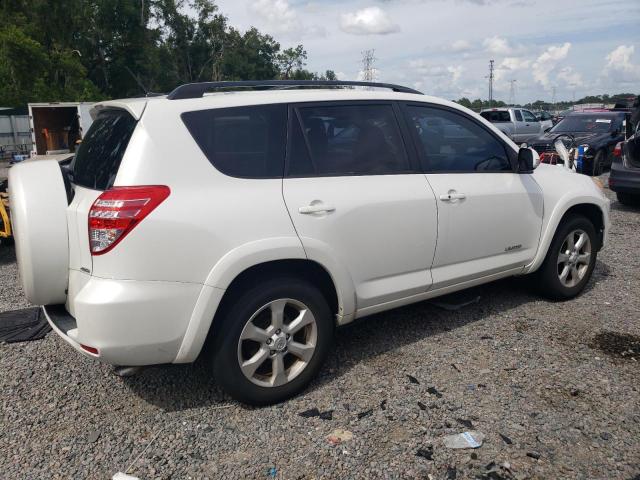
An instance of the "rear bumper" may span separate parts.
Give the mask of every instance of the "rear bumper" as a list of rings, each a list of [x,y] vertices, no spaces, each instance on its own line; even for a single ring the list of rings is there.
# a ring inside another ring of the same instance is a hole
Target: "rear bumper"
[[[640,169],[629,168],[620,162],[614,162],[611,167],[611,170],[609,178],[609,188],[614,191],[617,192],[633,194],[640,194]]]
[[[172,363],[176,358],[203,285],[177,282],[114,280],[94,277],[78,272],[73,272],[70,276],[69,295],[66,306],[47,306],[42,308],[53,329],[68,343],[81,353],[109,364],[130,366]],[[85,350],[82,345],[97,349],[97,355]]]

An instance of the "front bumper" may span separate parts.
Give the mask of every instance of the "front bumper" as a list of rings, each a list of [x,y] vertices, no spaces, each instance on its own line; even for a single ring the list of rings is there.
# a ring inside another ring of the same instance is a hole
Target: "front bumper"
[[[131,366],[170,363],[174,361],[178,353],[202,286],[198,284],[175,282],[117,280],[94,277],[80,272],[70,271],[69,295],[65,306],[44,306],[43,310],[51,326],[66,342],[85,355],[110,364]],[[98,350],[95,354],[84,349],[82,345]]]
[[[612,163],[609,179],[609,188],[614,191],[617,192],[633,194],[640,194],[640,169],[627,167],[621,161]]]

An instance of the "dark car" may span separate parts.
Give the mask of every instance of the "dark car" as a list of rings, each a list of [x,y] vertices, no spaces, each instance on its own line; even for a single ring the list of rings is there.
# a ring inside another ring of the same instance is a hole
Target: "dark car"
[[[616,149],[617,150],[611,167],[611,171],[609,179],[609,185],[610,189],[616,192],[618,199],[622,204],[640,206],[640,122],[635,126],[635,133],[627,141],[620,144]]]
[[[570,135],[576,145],[583,147],[580,151],[584,153],[582,157],[578,162],[578,171],[590,175],[600,175],[605,167],[612,165],[613,151],[617,143],[623,141],[625,132],[623,127],[625,119],[629,114],[625,112],[618,112],[606,111],[604,112],[573,113],[565,117],[556,125],[538,137],[530,141],[532,147],[540,154],[551,152],[555,152],[554,141],[559,135]]]

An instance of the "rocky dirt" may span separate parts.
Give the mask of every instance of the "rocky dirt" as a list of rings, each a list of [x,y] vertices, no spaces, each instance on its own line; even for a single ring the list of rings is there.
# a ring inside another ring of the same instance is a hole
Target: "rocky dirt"
[[[599,256],[593,279],[579,299],[553,304],[538,298],[521,279],[501,281],[460,294],[465,298],[481,297],[479,301],[453,312],[430,303],[422,303],[377,315],[340,331],[329,360],[318,379],[302,395],[283,404],[262,409],[244,407],[223,396],[203,365],[154,367],[126,380],[113,375],[111,368],[81,357],[52,333],[40,341],[0,346],[0,391],[2,406],[0,436],[0,477],[13,479],[68,478],[105,479],[122,470],[143,479],[225,478],[292,479],[335,478],[526,479],[640,479],[640,386],[638,347],[640,332],[640,212],[613,201],[610,244]],[[16,285],[14,254],[10,248],[0,247],[0,312],[26,306]],[[473,450],[453,450],[444,446],[443,437],[471,430],[484,434],[483,446]]]

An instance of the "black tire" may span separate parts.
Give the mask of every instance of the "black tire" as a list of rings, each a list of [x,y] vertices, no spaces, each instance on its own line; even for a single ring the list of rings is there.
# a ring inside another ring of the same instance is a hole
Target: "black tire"
[[[575,297],[581,293],[590,279],[595,265],[599,241],[594,227],[590,220],[583,216],[578,214],[569,216],[562,221],[555,234],[543,263],[539,269],[534,275],[536,286],[542,295],[553,300],[567,300]],[[558,259],[560,254],[560,250],[569,234],[579,229],[588,235],[591,247],[590,258],[584,276],[576,285],[569,287],[564,285],[560,280]]]
[[[600,176],[604,170],[605,154],[604,150],[599,150],[596,154],[593,160],[592,165],[591,172],[591,176]]]
[[[223,312],[223,318],[214,326],[211,358],[214,376],[221,387],[232,397],[242,403],[259,406],[277,403],[287,399],[301,392],[317,374],[325,360],[331,347],[335,327],[333,316],[325,298],[316,287],[298,278],[286,277],[279,277],[260,282],[246,289],[236,296]],[[238,348],[242,331],[253,315],[263,307],[273,301],[279,299],[291,299],[302,303],[309,309],[315,318],[316,330],[315,349],[311,358],[297,376],[281,386],[260,386],[249,380],[242,371],[240,366]]]
[[[629,206],[640,206],[640,194],[633,194],[618,192],[616,194],[618,201],[622,204]]]

